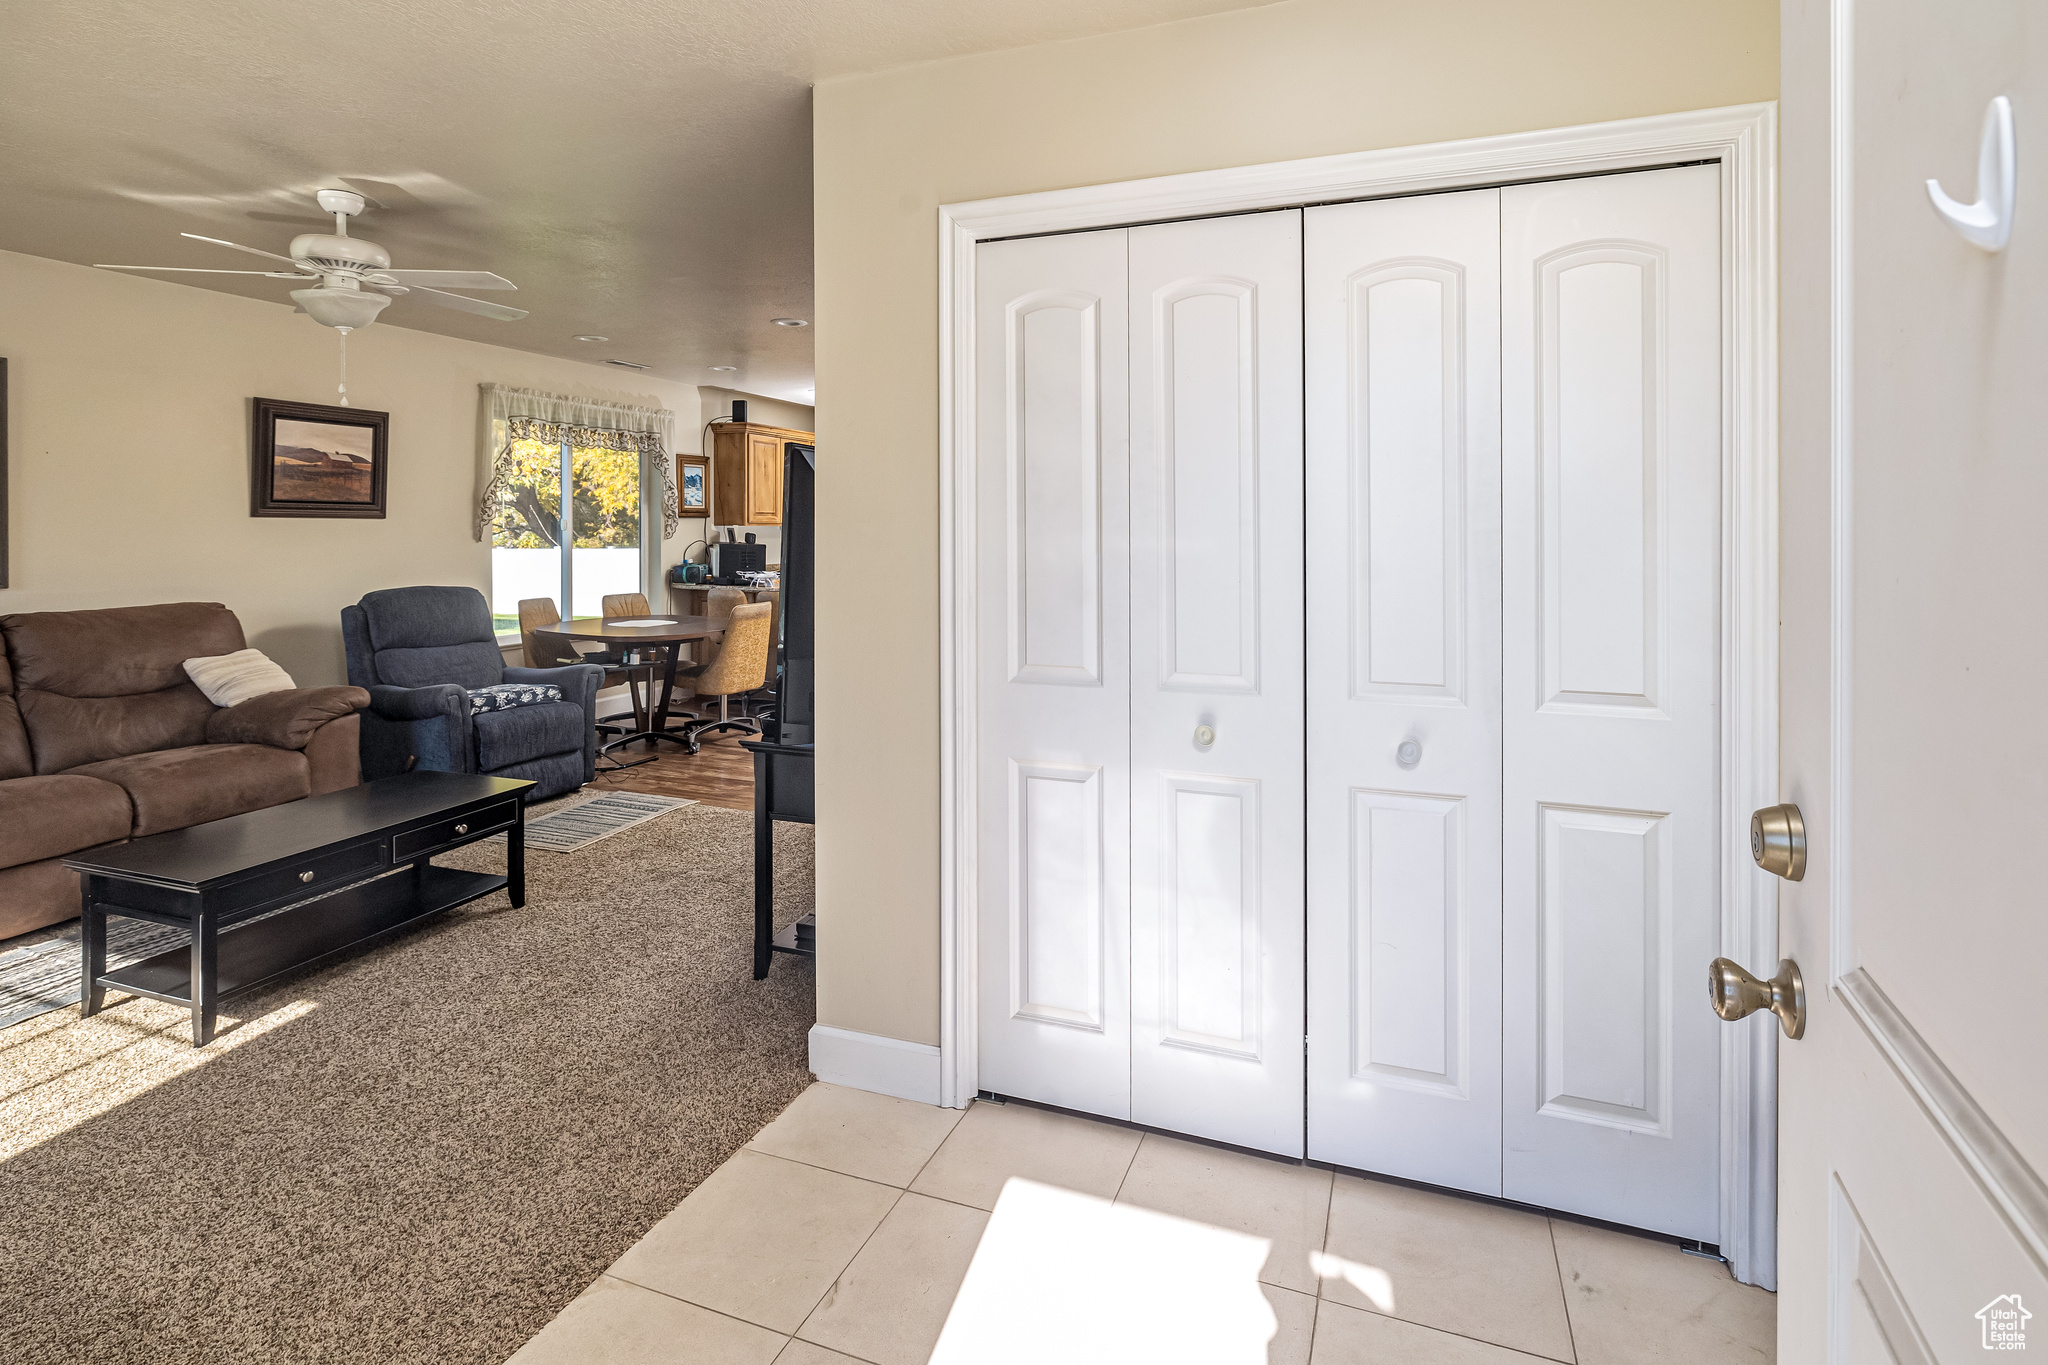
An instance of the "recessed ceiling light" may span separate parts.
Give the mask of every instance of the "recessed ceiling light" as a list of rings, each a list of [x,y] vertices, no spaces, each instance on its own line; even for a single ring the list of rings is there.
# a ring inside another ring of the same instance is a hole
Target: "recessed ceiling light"
[[[608,359],[602,363],[609,365],[639,371],[647,370],[652,367],[648,364],[618,359]]]
[[[707,368],[714,372],[727,372],[725,373],[737,372],[738,367],[727,365],[715,365]]]
[[[579,342],[588,343],[599,343],[609,341],[608,337],[600,335],[585,334],[583,335],[576,335],[572,339]]]
[[[774,324],[779,326],[795,328],[807,327],[809,324],[808,320],[797,318],[778,318],[773,320]]]

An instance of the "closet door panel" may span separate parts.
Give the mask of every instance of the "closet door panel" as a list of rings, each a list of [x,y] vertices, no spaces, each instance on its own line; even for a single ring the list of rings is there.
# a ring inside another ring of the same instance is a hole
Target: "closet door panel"
[[[1288,211],[1130,230],[1131,881],[1132,1118],[1142,1123],[1285,1155],[1302,1154],[1302,683],[1300,343],[1300,214]]]
[[[1513,1199],[1718,1243],[1719,1023],[1698,1001],[1698,972],[1716,954],[1720,920],[1719,726],[1722,427],[1719,169],[1702,166],[1508,188],[1503,194],[1505,677],[1505,1195]]]
[[[1127,232],[1112,231],[982,245],[976,255],[977,742],[979,1083],[997,1092],[1117,1118],[1129,1118],[1129,879],[1130,705],[1126,462]]]
[[[1308,209],[1305,224],[1307,637],[1308,1153],[1315,1159],[1493,1195],[1501,1194],[1500,1059],[1500,928],[1499,191],[1485,190]]]

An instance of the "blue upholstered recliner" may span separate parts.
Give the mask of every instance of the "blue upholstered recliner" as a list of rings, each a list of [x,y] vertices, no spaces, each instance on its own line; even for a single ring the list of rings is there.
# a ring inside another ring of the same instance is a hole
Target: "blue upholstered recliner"
[[[362,714],[361,759],[365,781],[404,772],[414,756],[420,769],[534,780],[529,801],[573,791],[595,777],[597,695],[605,670],[593,664],[540,669],[506,668],[484,595],[469,587],[412,587],[374,591],[341,612],[349,682],[370,692],[370,708]],[[564,700],[475,712],[467,691],[502,684],[555,685]]]

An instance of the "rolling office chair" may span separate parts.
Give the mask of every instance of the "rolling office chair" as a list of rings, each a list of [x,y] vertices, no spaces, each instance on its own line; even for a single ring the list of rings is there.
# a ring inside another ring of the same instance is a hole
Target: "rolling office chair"
[[[704,694],[697,684],[697,680],[716,659],[721,648],[720,640],[707,639],[695,642],[693,649],[697,657],[689,664],[678,666],[676,677],[677,701]],[[713,586],[708,593],[705,611],[706,619],[720,626],[729,626],[733,611],[748,604],[745,589],[729,586]]]
[[[728,730],[760,735],[761,724],[750,717],[730,715],[730,699],[765,686],[772,647],[771,633],[774,605],[765,602],[735,607],[717,655],[692,677],[697,696],[719,698],[719,717],[691,721],[682,728],[690,753],[698,753],[702,734]]]

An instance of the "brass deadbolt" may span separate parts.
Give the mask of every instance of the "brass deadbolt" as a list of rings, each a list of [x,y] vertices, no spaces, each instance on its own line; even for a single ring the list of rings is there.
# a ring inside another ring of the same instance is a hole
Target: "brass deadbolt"
[[[1783,804],[1758,810],[1753,814],[1750,833],[1752,857],[1763,870],[1790,881],[1801,881],[1806,869],[1806,837],[1801,813],[1796,805]]]
[[[1717,958],[1709,966],[1709,1000],[1717,1015],[1725,1021],[1738,1021],[1760,1009],[1767,1009],[1778,1017],[1785,1036],[1796,1041],[1803,1036],[1806,1013],[1802,976],[1795,961],[1781,960],[1776,976],[1763,981],[1728,958]]]

